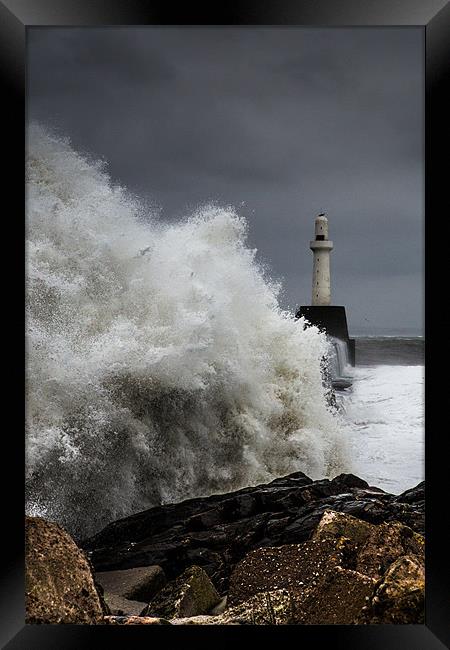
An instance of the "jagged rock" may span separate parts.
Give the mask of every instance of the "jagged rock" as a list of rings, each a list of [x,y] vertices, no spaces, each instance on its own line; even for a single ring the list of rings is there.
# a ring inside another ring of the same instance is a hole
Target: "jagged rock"
[[[328,570],[318,583],[303,592],[302,597],[294,597],[296,605],[295,620],[296,624],[324,625],[337,624],[342,625],[351,624],[356,616],[358,615],[373,591],[375,580],[367,576],[355,571],[337,566]]]
[[[234,567],[249,551],[261,547],[271,547],[304,542],[310,539],[325,510],[332,510],[351,515],[369,523],[378,524],[391,521],[402,522],[421,534],[424,530],[424,482],[398,497],[369,486],[363,479],[345,473],[331,480],[312,481],[302,471],[264,485],[248,488],[224,495],[215,495],[157,507],[113,523],[82,545],[89,550],[93,565],[100,571],[158,564],[163,568],[169,579],[173,579],[188,567],[195,564],[204,568],[222,594],[227,592],[229,577]]]
[[[109,614],[115,616],[139,616],[143,610],[147,605],[147,603],[126,599],[119,595],[106,592],[104,594],[105,601],[109,609]]]
[[[404,492],[397,497],[396,501],[403,503],[409,503],[415,505],[423,505],[425,501],[425,482],[423,481],[416,486]]]
[[[249,553],[235,568],[231,576],[228,603],[232,606],[248,600],[253,595],[273,589],[286,589],[294,606],[292,622],[299,624],[351,624],[374,594],[376,579],[383,575],[398,558],[410,552],[409,557],[423,563],[423,538],[409,528],[398,523],[374,525],[356,519],[348,515],[326,511],[318,525],[312,540],[298,545],[286,545],[274,548],[260,548]],[[403,574],[398,571],[389,579],[387,591],[390,595],[391,600],[385,609],[404,613],[403,605],[395,602],[397,598],[409,597]],[[408,610],[413,618],[418,608],[411,605]],[[403,596],[396,586],[400,579]],[[397,589],[391,588],[393,579]],[[412,579],[409,573],[406,580]]]
[[[338,539],[344,535],[350,542],[346,566],[355,569],[359,572],[377,579],[384,574],[388,567],[398,558],[404,555],[411,554],[423,557],[424,553],[424,538],[410,528],[398,522],[392,522],[373,525],[346,514],[330,511],[325,511],[313,535],[313,539]]]
[[[318,584],[303,591],[298,591],[291,589],[283,589],[259,593],[238,605],[229,608],[219,616],[201,616],[171,620],[174,625],[241,625],[332,624],[351,624],[354,618],[361,610],[373,589],[374,580],[356,572],[335,566]]]
[[[353,622],[359,624],[424,624],[424,613],[425,573],[423,561],[416,554],[398,558],[389,568],[386,573],[376,584],[374,591],[367,604]]]
[[[256,594],[244,602],[237,605],[226,610],[219,618],[222,624],[228,624],[232,622],[243,624],[264,625],[274,625],[291,624],[295,622],[296,612],[294,599],[288,589],[276,589],[271,591],[261,592]]]
[[[356,544],[360,545],[364,543],[372,533],[374,529],[373,525],[349,515],[327,509],[323,514],[313,534],[312,539],[317,540],[331,538],[345,537],[352,540]]]
[[[162,618],[148,617],[134,616],[114,616],[110,615],[104,617],[103,623],[109,625],[171,625],[170,621],[166,620]]]
[[[289,597],[289,624],[350,624],[364,605],[366,599],[372,592],[375,580],[367,576],[342,566],[346,564],[349,553],[349,540],[344,537],[316,539],[297,545],[287,545],[275,548],[265,548],[256,550],[247,555],[236,567],[231,577],[228,602],[233,605],[242,601],[248,602],[251,596],[274,589],[284,589],[285,597]],[[231,611],[227,610],[226,615],[231,616]]]
[[[105,592],[119,595],[126,599],[148,603],[153,597],[167,582],[164,572],[160,566],[153,565],[122,570],[101,572],[96,572],[95,577],[96,581],[101,584]]]
[[[157,616],[169,619],[195,616],[208,613],[221,599],[217,591],[205,571],[197,566],[192,566],[175,580],[167,584],[152,600],[142,612],[142,616]]]
[[[381,577],[395,560],[401,556],[411,554],[420,557],[424,555],[424,538],[408,527],[396,522],[384,523],[374,527],[373,531],[357,554],[356,569],[365,574],[377,578]]]
[[[103,621],[103,613],[99,595],[95,587],[90,565],[84,554],[76,545],[68,533],[58,525],[37,517],[26,517],[25,524],[26,613],[26,623],[65,624],[95,624]]]
[[[299,594],[309,587],[315,585],[320,578],[333,567],[343,564],[346,545],[345,537],[336,539],[312,540],[301,544],[257,549],[249,553],[235,568],[231,576],[228,597],[228,604],[232,606],[247,600],[258,593],[281,589],[286,589]]]
[[[268,592],[262,592],[255,595],[247,601],[229,609],[219,616],[198,616],[173,619],[171,623],[177,625],[273,625],[292,624],[295,620],[295,605],[288,590],[281,589]]]

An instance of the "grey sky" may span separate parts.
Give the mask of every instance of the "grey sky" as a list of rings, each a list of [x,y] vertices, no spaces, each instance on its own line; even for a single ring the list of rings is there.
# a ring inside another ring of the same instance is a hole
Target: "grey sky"
[[[160,207],[162,220],[177,219],[207,201],[233,205],[249,220],[249,241],[284,286],[283,305],[292,309],[311,300],[312,255],[309,247],[315,214],[326,210],[335,247],[332,256],[333,304],[346,304],[351,334],[386,327],[392,331],[402,329],[421,333],[423,313],[424,193],[423,164],[423,103],[424,99],[423,32],[421,28],[187,28],[35,28],[28,30],[28,117],[52,125],[70,137],[75,147],[107,159],[112,178]]]

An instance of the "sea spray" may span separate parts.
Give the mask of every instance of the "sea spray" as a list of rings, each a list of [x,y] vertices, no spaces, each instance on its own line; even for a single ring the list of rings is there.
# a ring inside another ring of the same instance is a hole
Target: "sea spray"
[[[27,398],[26,485],[28,510],[58,521],[78,536],[92,533],[111,520],[159,504],[235,489],[301,470],[314,478],[335,474],[346,468],[345,448],[337,418],[328,408],[319,362],[328,349],[325,337],[280,308],[276,299],[280,288],[256,261],[256,252],[246,245],[247,223],[230,207],[205,206],[177,224],[163,225],[121,187],[113,185],[103,165],[75,152],[67,139],[61,138],[36,124],[28,128],[27,157]]]

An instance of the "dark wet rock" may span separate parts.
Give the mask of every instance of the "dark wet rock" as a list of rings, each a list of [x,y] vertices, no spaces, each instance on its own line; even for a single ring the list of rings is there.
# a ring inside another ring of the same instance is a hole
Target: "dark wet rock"
[[[352,386],[353,382],[349,379],[340,378],[333,380],[331,383],[333,389],[338,390],[343,390]]]
[[[370,486],[363,480],[351,474],[343,474],[331,480],[313,481],[301,472],[262,485],[243,489],[232,493],[188,500],[181,503],[157,507],[112,523],[96,535],[83,543],[97,571],[123,569],[154,564],[161,566],[169,579],[175,578],[188,567],[194,564],[200,566],[206,571],[222,595],[227,591],[229,577],[235,565],[249,552],[257,548],[301,543],[310,539],[324,512],[330,510],[352,515],[363,521],[374,524],[397,521],[420,533],[424,532],[424,483],[398,496],[392,495]]]
[[[84,554],[77,546],[68,533],[58,525],[37,517],[26,517],[25,528],[26,537],[25,546],[26,590],[26,623],[56,624],[60,623],[75,624],[99,624],[103,618],[102,604],[94,583],[90,565]]]
[[[104,598],[109,610],[109,614],[115,616],[139,616],[148,603],[135,601],[124,598],[122,596],[112,593],[104,592]]]
[[[407,555],[399,558],[391,564],[383,577],[379,579],[368,602],[353,622],[357,624],[424,624],[425,571],[423,559],[415,555]]]
[[[105,592],[116,594],[126,599],[148,603],[153,597],[167,582],[165,574],[161,567],[152,565],[154,566],[139,567],[123,570],[100,572],[96,572],[95,577],[96,581],[101,585]]]
[[[206,614],[220,602],[221,598],[205,571],[197,566],[192,566],[176,579],[168,584],[156,595],[142,612],[142,616],[149,616],[162,617],[167,619],[196,616]]]
[[[425,501],[425,482],[423,481],[416,486],[404,492],[395,499],[397,503],[403,503],[418,504],[423,505]]]

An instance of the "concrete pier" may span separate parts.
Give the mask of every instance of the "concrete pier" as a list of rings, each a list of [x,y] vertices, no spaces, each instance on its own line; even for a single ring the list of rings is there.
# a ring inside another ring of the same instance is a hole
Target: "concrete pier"
[[[310,324],[318,327],[326,332],[328,336],[334,337],[344,341],[347,345],[349,362],[355,367],[355,340],[349,337],[348,330],[345,307],[332,305],[326,306],[320,306],[312,305],[310,306],[301,306],[296,313],[296,318],[304,317]]]

